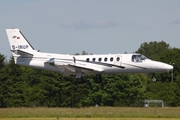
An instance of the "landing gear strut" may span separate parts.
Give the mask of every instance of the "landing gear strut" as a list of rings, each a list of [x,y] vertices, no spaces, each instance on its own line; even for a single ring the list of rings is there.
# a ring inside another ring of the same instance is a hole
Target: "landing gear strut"
[[[95,78],[95,82],[97,83],[101,83],[102,81],[102,75],[101,74],[97,74]]]
[[[81,70],[77,68],[75,71],[76,73],[75,74],[75,78],[76,78],[78,83],[83,83],[84,79],[83,81],[82,75],[82,71]],[[74,60],[75,60],[75,59],[74,58]]]
[[[80,78],[76,78],[78,83],[80,84],[84,82],[82,81],[84,81],[82,77]]]

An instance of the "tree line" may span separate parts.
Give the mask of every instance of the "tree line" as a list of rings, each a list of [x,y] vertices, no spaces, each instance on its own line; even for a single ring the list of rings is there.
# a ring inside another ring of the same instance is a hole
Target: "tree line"
[[[174,68],[173,75],[173,81],[170,73],[156,73],[157,82],[151,82],[151,74],[109,74],[102,75],[102,83],[98,83],[94,82],[95,75],[88,75],[84,76],[86,82],[82,84],[78,84],[76,80],[73,76],[65,76],[59,73],[31,68],[21,66],[14,64],[14,60],[12,56],[7,65],[5,62],[5,56],[0,53],[0,108],[17,107],[85,107],[98,105],[101,106],[132,106],[143,107],[145,99],[154,100],[161,100],[165,101],[167,106],[180,106],[180,62],[179,58],[180,54],[180,49],[176,48],[171,48],[169,44],[165,43],[164,41],[158,42],[154,41],[149,43],[145,42],[141,44],[139,49],[135,52],[143,54],[149,58],[155,60],[161,61],[166,63],[173,64]],[[81,54],[87,54],[84,50]]]

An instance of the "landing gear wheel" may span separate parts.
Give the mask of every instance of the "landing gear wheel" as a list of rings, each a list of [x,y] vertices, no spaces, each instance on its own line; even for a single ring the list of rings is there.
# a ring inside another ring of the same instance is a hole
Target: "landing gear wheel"
[[[102,76],[98,74],[97,76],[96,74],[95,82],[97,83],[101,83],[102,81]]]
[[[155,82],[156,82],[155,72],[154,74],[153,72],[152,77],[152,81]]]
[[[83,78],[77,78],[77,82],[80,84],[83,83]]]
[[[155,76],[152,76],[152,81],[155,82],[156,82],[156,80]]]

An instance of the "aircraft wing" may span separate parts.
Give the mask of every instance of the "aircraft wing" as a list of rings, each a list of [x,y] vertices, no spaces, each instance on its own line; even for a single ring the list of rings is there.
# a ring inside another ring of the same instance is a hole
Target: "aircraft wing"
[[[75,63],[77,64],[68,63],[64,62],[66,63],[61,62],[61,64],[56,63],[54,59],[55,58],[51,58],[50,60],[45,63],[47,63],[53,66],[56,66],[60,69],[64,71],[64,74],[68,75],[76,73],[76,71],[80,71],[85,74],[95,73],[99,73],[103,72],[103,69],[99,68],[95,68],[92,66],[91,66],[84,64],[79,64]]]
[[[90,66],[88,66],[77,64],[70,64],[67,66],[64,67],[70,69],[71,72],[73,69],[73,72],[80,71],[84,74],[90,74],[99,73],[103,72],[103,69],[99,68],[95,68]]]
[[[96,68],[89,66],[77,64],[72,64],[74,65],[70,64],[69,65],[69,66],[80,69],[85,70],[91,71],[94,72],[103,72],[103,69],[99,68]]]

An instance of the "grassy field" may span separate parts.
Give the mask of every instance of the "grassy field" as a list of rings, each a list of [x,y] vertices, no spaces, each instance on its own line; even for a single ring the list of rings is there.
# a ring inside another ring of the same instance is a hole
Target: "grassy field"
[[[0,118],[0,120],[180,120],[177,118],[58,118],[60,119],[54,118]]]
[[[18,118],[18,120],[20,120],[20,118],[27,120],[43,120],[41,119],[53,120],[57,119],[62,120],[96,120],[124,120],[143,120],[148,118],[148,120],[154,119],[153,120],[159,119],[164,120],[171,118],[171,120],[176,119],[180,119],[180,108],[145,108],[125,107],[89,107],[87,108],[5,108],[1,108],[0,111],[0,120],[4,120],[2,119],[9,120],[17,120],[14,118]]]

